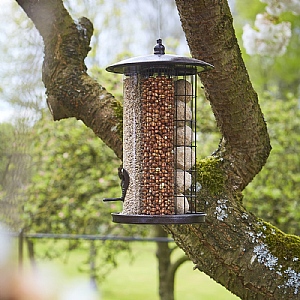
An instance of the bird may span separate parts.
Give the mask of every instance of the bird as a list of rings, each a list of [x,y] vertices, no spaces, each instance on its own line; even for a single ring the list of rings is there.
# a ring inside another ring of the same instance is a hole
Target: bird
[[[128,172],[121,166],[118,169],[118,175],[121,180],[121,182],[122,196],[117,198],[104,198],[103,200],[104,202],[113,201],[122,201],[124,202],[127,190],[129,185],[130,179]]]

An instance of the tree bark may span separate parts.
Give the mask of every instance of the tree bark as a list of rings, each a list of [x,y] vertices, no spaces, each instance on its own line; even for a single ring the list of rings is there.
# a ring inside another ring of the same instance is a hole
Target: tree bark
[[[213,71],[201,74],[201,79],[205,89],[207,97],[210,102],[219,128],[224,138],[219,149],[220,154],[227,163],[225,170],[232,186],[237,190],[242,190],[260,170],[265,163],[270,151],[270,143],[262,113],[258,104],[258,97],[253,88],[243,61],[234,30],[232,16],[226,0],[220,1],[203,0],[199,1],[187,0],[176,0],[183,28],[193,57],[209,62],[216,67]]]
[[[26,240],[28,253],[29,258],[31,266],[34,269],[36,266],[35,256],[34,247],[34,242],[31,240],[27,238]]]
[[[117,157],[122,158],[122,138],[117,129],[119,121],[114,110],[115,101],[114,97],[86,73],[86,68],[84,61],[90,49],[89,45],[93,30],[93,24],[86,18],[82,18],[75,22],[64,7],[62,1],[56,0],[51,1],[45,0],[17,0],[18,3],[32,20],[43,38],[45,55],[43,65],[42,78],[46,89],[47,99],[47,103],[54,120],[60,120],[64,118],[74,117],[82,121],[89,127],[116,153]]]
[[[170,278],[169,270],[171,265],[171,251],[167,242],[156,242],[157,246],[156,255],[158,261],[158,265],[159,291],[160,300],[174,300],[174,278]],[[158,237],[167,237],[168,235],[166,231],[160,226],[156,226],[155,231],[155,235]]]
[[[246,211],[242,204],[241,192],[261,169],[265,163],[270,151],[270,144],[266,126],[258,102],[257,95],[253,89],[241,56],[232,23],[232,17],[226,0],[176,0],[183,28],[193,57],[207,61],[215,66],[214,71],[202,74],[201,79],[223,138],[216,153],[211,157],[200,161],[198,179],[202,186],[198,197],[207,214],[207,222],[202,225],[181,225],[165,226],[166,230],[172,234],[177,243],[194,263],[196,268],[204,272],[243,299],[298,299],[300,284],[300,241],[298,237],[285,234]],[[43,69],[43,80],[47,90],[49,106],[55,120],[70,117],[75,117],[82,120],[121,157],[122,153],[121,138],[115,130],[119,121],[113,108],[114,98],[107,91],[88,76],[83,61],[89,49],[89,40],[92,33],[92,24],[85,18],[78,23],[74,22],[64,8],[61,0],[17,0],[34,23],[42,36],[45,44],[45,57]]]

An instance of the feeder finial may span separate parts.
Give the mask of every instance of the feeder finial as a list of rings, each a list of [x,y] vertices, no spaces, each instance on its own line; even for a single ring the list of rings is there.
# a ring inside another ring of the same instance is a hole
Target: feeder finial
[[[165,54],[165,47],[162,43],[162,39],[158,39],[157,41],[157,45],[155,45],[154,50],[154,54],[156,54],[160,55]]]

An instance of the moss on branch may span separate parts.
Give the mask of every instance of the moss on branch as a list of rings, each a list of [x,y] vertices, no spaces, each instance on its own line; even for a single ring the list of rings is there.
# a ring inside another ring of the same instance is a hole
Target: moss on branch
[[[261,228],[260,228],[264,235],[264,241],[267,246],[272,254],[279,259],[285,261],[293,261],[293,267],[297,267],[298,271],[300,268],[300,237],[294,235],[286,234],[271,224],[261,220]]]
[[[224,190],[224,183],[225,185],[224,175],[222,170],[220,166],[222,162],[222,159],[212,156],[207,157],[207,158],[199,160],[196,165],[197,169],[197,181],[201,184],[203,188],[209,191],[212,195],[218,194],[222,191]]]

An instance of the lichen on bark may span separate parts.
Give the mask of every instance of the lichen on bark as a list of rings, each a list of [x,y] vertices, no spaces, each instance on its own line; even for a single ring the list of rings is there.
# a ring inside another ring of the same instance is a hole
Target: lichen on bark
[[[264,241],[267,246],[272,254],[280,259],[284,263],[288,261],[293,261],[293,267],[300,273],[300,249],[299,245],[300,241],[300,237],[293,235],[287,234],[283,232],[274,226],[267,222],[261,220],[259,229],[263,233],[264,237]]]
[[[299,249],[300,238],[296,236],[284,233],[277,228],[262,220],[259,220],[254,226],[254,231],[249,230],[248,234],[252,243],[254,244],[253,253],[250,263],[251,265],[256,261],[274,273],[274,281],[276,278],[277,285],[273,291],[274,299],[277,299],[281,297],[280,295],[284,294],[286,299],[292,298],[286,294],[298,295],[300,288],[300,247]]]

